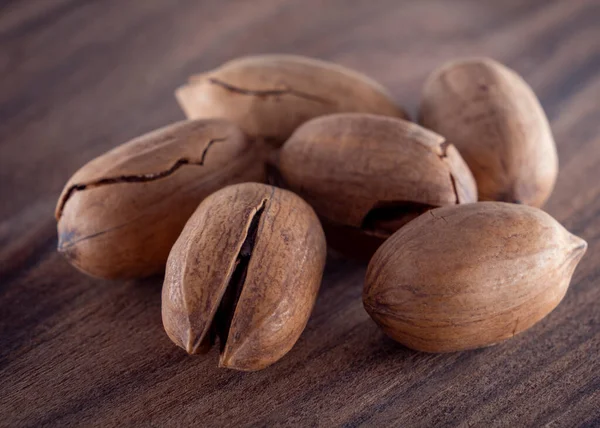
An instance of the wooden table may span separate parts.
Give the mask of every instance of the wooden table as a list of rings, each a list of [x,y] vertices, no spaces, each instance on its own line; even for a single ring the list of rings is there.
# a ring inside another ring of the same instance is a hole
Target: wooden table
[[[600,91],[600,3],[596,0],[423,1],[369,0],[138,1],[2,0],[0,12],[0,426],[283,426],[521,426],[584,427],[600,426]],[[113,282],[91,279],[76,271],[57,253],[53,208],[63,184],[79,166],[110,148],[137,135],[183,118],[172,92],[190,74],[209,69],[235,56],[267,52],[295,53],[332,60],[368,73],[390,88],[397,100],[415,114],[424,77],[442,62],[458,56],[489,55],[519,71],[539,95],[555,133],[561,165],[557,186],[545,209],[574,233],[588,240],[589,249],[576,272],[566,298],[554,312],[529,331],[501,345],[478,351],[440,355],[413,352],[385,338],[365,312],[360,299],[365,266],[339,257],[330,257],[321,293],[307,328],[294,349],[276,365],[255,374],[217,369],[217,353],[191,358],[171,343],[162,329],[160,313],[160,276],[141,281]]]

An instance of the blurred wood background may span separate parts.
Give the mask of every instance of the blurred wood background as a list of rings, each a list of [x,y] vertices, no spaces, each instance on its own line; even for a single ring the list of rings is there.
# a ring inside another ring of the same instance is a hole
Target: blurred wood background
[[[600,427],[600,120],[600,2],[596,0],[421,1],[371,0],[256,0],[250,1],[140,0],[136,1],[2,0],[0,12],[0,426],[282,426],[507,426]],[[413,352],[385,338],[364,311],[360,298],[365,266],[339,257],[330,257],[320,297],[305,333],[290,354],[269,369],[252,374],[216,369],[217,353],[191,358],[171,343],[162,329],[160,314],[160,277],[122,283],[89,279],[67,264],[57,253],[53,207],[66,180],[81,165],[110,148],[144,132],[183,118],[172,92],[188,75],[208,69],[236,56],[264,52],[296,53],[334,61],[367,73],[391,89],[398,102],[415,114],[421,87],[428,73],[446,60],[459,56],[484,55],[496,58],[521,73],[538,94],[553,126],[562,166],[555,191],[545,208],[571,231],[589,241],[589,249],[576,272],[565,300],[553,313],[529,331],[501,345],[478,351],[441,355]]]

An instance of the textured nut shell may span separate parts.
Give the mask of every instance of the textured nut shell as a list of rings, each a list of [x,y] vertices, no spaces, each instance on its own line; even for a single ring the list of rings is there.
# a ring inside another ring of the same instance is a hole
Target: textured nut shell
[[[316,298],[325,262],[326,244],[321,226],[312,208],[293,193],[270,186],[253,183],[246,183],[225,188],[205,199],[188,222],[172,250],[168,260],[162,296],[162,314],[164,327],[171,340],[192,354],[202,351],[201,344],[205,337],[233,272],[237,256],[256,212],[263,207],[245,280],[235,311],[226,343],[220,357],[220,366],[242,370],[259,370],[275,362],[291,349],[306,325]]]
[[[510,202],[519,202],[538,207],[543,205],[553,189],[558,170],[558,160],[555,145],[547,118],[536,96],[524,80],[513,71],[493,60],[482,58],[476,58],[448,63],[432,74],[425,84],[420,113],[420,121],[424,126],[441,134],[456,146],[469,166],[477,182],[480,200],[496,200]]]
[[[399,202],[416,203],[438,206],[476,201],[477,190],[472,175],[454,147],[446,144],[444,138],[413,123],[404,120],[365,114],[346,113],[326,116],[314,119],[301,126],[282,147],[279,156],[279,167],[286,186],[306,199],[320,215],[335,223],[356,227],[360,227],[369,211],[381,204]]]
[[[189,118],[222,117],[235,121],[248,135],[270,139],[276,145],[281,145],[300,124],[314,117],[331,113],[349,111],[362,112],[401,117],[408,117],[394,102],[386,90],[376,82],[364,75],[328,62],[298,56],[284,55],[263,55],[246,57],[231,61],[214,70],[190,78],[190,82],[176,90],[176,96],[181,106]]]
[[[371,316],[389,336],[411,348],[429,352],[447,352],[487,346],[509,338],[533,325],[554,309],[564,296],[575,268],[587,248],[585,241],[569,233],[555,220],[543,211],[531,207],[498,202],[483,202],[432,210],[415,219],[389,238],[378,250],[369,264],[363,298],[365,307]]]
[[[200,120],[176,123],[135,139],[91,161],[74,174],[67,184],[58,202],[56,213],[59,238],[58,249],[74,266],[91,275],[108,278],[144,277],[163,270],[169,251],[189,217],[204,198],[221,187],[238,182],[264,179],[263,153],[248,141],[236,126],[222,120]]]

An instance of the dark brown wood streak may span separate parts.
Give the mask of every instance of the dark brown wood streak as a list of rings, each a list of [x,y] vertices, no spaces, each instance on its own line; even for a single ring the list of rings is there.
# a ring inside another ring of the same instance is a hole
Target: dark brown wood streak
[[[465,426],[600,427],[600,108],[600,3],[596,0],[509,0],[500,2],[427,0],[330,0],[181,1],[155,0],[137,1],[25,0],[0,2],[0,326],[0,427],[89,426],[361,426],[444,427]],[[193,74],[209,70],[234,57],[260,53],[287,53],[312,56],[354,68],[380,81],[415,118],[422,86],[429,72],[455,56],[491,56],[520,73],[536,92],[549,117],[557,145],[560,167],[556,187],[543,209],[590,245],[561,304],[539,324],[503,344],[476,351],[438,355],[414,352],[386,338],[363,309],[361,297],[366,266],[330,253],[316,308],[298,342],[282,360],[260,372],[246,373],[217,368],[218,346],[204,356],[189,357],[169,340],[162,327],[160,305],[161,275],[141,281],[112,282],[88,278],[73,268],[57,253],[53,207],[68,177],[83,164],[122,142],[184,118],[172,93]]]

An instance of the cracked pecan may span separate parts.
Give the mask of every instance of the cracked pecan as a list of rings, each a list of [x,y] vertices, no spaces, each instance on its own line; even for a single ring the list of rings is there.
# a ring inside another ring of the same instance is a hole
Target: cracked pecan
[[[91,275],[106,278],[126,278],[147,276],[163,270],[170,249],[189,217],[204,198],[213,192],[227,185],[245,181],[264,181],[264,156],[261,148],[248,141],[238,127],[224,120],[214,119],[179,122],[134,139],[91,161],[76,172],[66,185],[58,201],[56,211],[59,238],[58,249],[74,266]]]
[[[249,136],[262,138],[274,146],[280,146],[300,124],[314,117],[337,112],[364,112],[406,118],[406,113],[396,105],[387,91],[379,84],[366,76],[335,64],[319,60],[289,55],[264,55],[240,58],[226,63],[214,70],[190,78],[188,83],[175,91],[178,101],[189,118],[222,117],[237,123]]]
[[[215,193],[204,200],[190,219],[171,251],[167,265],[162,297],[162,315],[164,327],[171,340],[191,354],[205,353],[218,338],[220,346],[219,366],[241,370],[259,370],[277,361],[292,348],[306,325],[317,295],[325,262],[326,246],[324,234],[318,219],[311,207],[295,194],[267,185],[255,183],[245,183],[230,186]]]
[[[477,201],[477,191],[472,175],[456,149],[442,137],[413,123],[399,119],[358,113],[343,113],[316,118],[300,127],[283,146],[279,155],[278,166],[285,186],[303,196],[324,220],[330,244],[347,252],[353,245],[336,245],[335,236],[352,234],[365,236],[366,254],[372,253],[372,248],[407,222],[428,210],[436,207]]]

